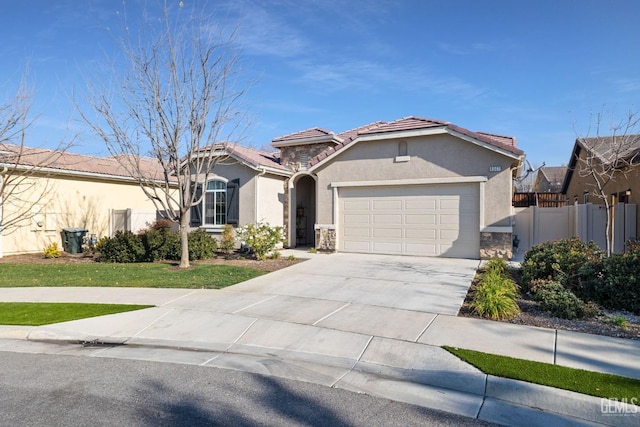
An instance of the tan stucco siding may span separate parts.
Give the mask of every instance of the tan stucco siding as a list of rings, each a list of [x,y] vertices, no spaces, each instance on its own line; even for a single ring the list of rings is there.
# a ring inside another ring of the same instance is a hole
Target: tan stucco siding
[[[567,187],[566,195],[568,204],[572,204],[576,202],[579,204],[584,204],[584,193],[589,193],[588,202],[595,204],[603,204],[604,202],[596,196],[597,193],[593,178],[580,171],[580,166],[584,157],[584,150],[580,155],[580,159],[577,163]],[[626,191],[631,189],[631,194],[628,202],[632,204],[640,205],[640,165],[624,173],[620,172],[605,186],[604,191],[611,202],[611,195]],[[637,224],[636,229],[640,235],[640,213],[637,217]]]
[[[266,222],[273,226],[283,226],[284,190],[284,177],[266,174],[264,175],[259,175],[255,178],[258,190],[256,203],[258,211],[256,220],[259,222]]]
[[[506,226],[510,225],[512,185],[510,167],[514,160],[508,157],[449,135],[433,135],[406,139],[407,153],[410,158],[409,162],[396,162],[395,158],[399,153],[398,140],[366,141],[358,143],[315,171],[318,178],[318,192],[317,196],[318,212],[318,223],[329,224],[333,223],[333,194],[330,184],[336,182],[363,181],[384,181],[435,178],[456,178],[474,176],[488,177],[484,187],[484,226],[493,225]],[[490,166],[499,166],[502,172],[490,172]]]
[[[143,212],[156,212],[155,206],[145,195],[137,183],[120,183],[71,177],[55,177],[51,178],[34,178],[36,185],[43,189],[45,184],[50,191],[41,199],[42,192],[37,190],[29,193],[28,205],[36,204],[41,207],[40,214],[33,218],[25,218],[14,231],[8,230],[3,234],[3,255],[30,252],[38,252],[53,242],[61,243],[60,231],[68,227],[80,227],[89,230],[89,234],[95,234],[99,237],[108,235],[110,231],[110,210],[115,209],[130,209]],[[5,215],[11,215],[16,209],[8,200],[4,203]],[[24,212],[24,207],[18,212]]]
[[[255,222],[256,215],[255,202],[255,175],[257,172],[243,164],[232,159],[228,159],[221,163],[216,164],[213,169],[213,174],[224,178],[230,181],[237,179],[239,180],[239,225],[244,225]]]
[[[228,159],[215,165],[213,169],[213,176],[218,176],[230,181],[239,179],[239,225],[241,226],[265,220],[272,225],[283,225],[284,182],[285,178],[253,169],[233,159]]]

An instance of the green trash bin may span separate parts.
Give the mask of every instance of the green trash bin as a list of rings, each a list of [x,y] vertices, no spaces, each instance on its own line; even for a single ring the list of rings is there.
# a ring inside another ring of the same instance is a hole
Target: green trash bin
[[[62,230],[63,244],[63,249],[67,252],[73,254],[82,253],[82,247],[83,239],[88,230],[80,228],[65,228]]]

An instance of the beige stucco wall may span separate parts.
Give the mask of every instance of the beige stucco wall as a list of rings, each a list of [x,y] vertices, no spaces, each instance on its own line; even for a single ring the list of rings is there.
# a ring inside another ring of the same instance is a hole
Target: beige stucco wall
[[[616,174],[612,180],[605,186],[605,192],[611,201],[610,196],[630,189],[631,193],[628,203],[640,205],[640,166],[636,166],[635,168]],[[594,182],[592,178],[580,172],[580,167],[581,161],[578,161],[566,191],[567,203],[572,205],[576,200],[578,204],[584,204],[584,193],[589,192],[589,202],[595,204],[604,204],[602,200],[594,196]],[[636,229],[640,234],[640,215],[638,215]],[[584,149],[580,155],[580,159],[584,160]]]
[[[218,176],[230,181],[239,178],[239,226],[266,220],[269,224],[283,226],[284,181],[284,177],[255,170],[234,159],[230,158],[216,164],[213,169],[212,176]]]
[[[26,218],[16,229],[3,232],[3,255],[31,252],[39,252],[52,243],[57,242],[62,248],[61,232],[64,227],[81,227],[89,230],[88,234],[96,234],[98,238],[110,234],[110,210],[131,209],[139,211],[156,211],[155,206],[145,195],[137,183],[110,182],[96,179],[82,179],[75,177],[56,177],[54,178],[34,178],[35,185],[42,189],[45,184],[49,190],[45,196],[41,197],[42,191],[35,190],[29,193],[29,206],[37,203],[42,206],[41,213],[32,218]],[[4,205],[5,214],[10,215],[15,208],[7,201]],[[24,212],[21,208],[18,212]]]
[[[395,162],[395,158],[398,154],[398,140],[370,141],[360,142],[339,155],[332,161],[314,171],[318,178],[317,206],[318,214],[317,223],[326,224],[334,224],[332,190],[330,186],[331,182],[360,181],[387,181],[404,179],[455,178],[470,176],[484,176],[488,179],[484,186],[484,226],[510,226],[512,187],[511,166],[516,160],[447,134],[448,135],[434,135],[405,139],[410,162]],[[502,172],[489,172],[490,166],[501,166]]]
[[[283,226],[284,189],[284,177],[266,174],[264,175],[259,175],[255,178],[258,191],[257,192],[258,196],[256,202],[258,211],[255,219],[259,222],[264,221],[273,226]]]

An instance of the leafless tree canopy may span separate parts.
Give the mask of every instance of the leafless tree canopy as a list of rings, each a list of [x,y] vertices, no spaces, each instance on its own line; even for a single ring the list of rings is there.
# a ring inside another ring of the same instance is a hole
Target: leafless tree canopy
[[[56,162],[72,144],[73,140],[61,141],[54,150],[36,148],[25,145],[27,141],[28,131],[36,120],[29,116],[33,96],[28,84],[28,73],[25,72],[13,97],[0,105],[0,233],[7,235],[17,230],[20,225],[27,223],[35,216],[40,214],[40,210],[50,202],[51,184],[47,178],[48,172],[47,168],[54,166]]]
[[[216,28],[213,21],[196,7],[188,9],[182,5],[172,8],[165,3],[161,17],[151,16],[145,12],[140,25],[124,21],[124,36],[118,39],[124,60],[112,62],[110,78],[102,78],[88,85],[87,103],[90,111],[81,111],[84,120],[105,144],[108,149],[140,184],[144,192],[168,218],[181,225],[182,255],[181,267],[188,267],[188,248],[187,237],[190,208],[201,202],[203,196],[194,190],[194,182],[206,182],[227,141],[237,139],[243,122],[238,105],[244,91],[238,88],[236,69],[238,57],[233,48],[233,35],[224,37]],[[161,174],[152,172],[149,157],[161,165]]]
[[[622,120],[605,122],[602,113],[597,115],[594,121],[594,136],[578,137],[576,143],[584,154],[573,159],[576,163],[575,169],[579,176],[587,179],[592,189],[591,195],[600,200],[605,205],[607,216],[606,227],[607,255],[611,255],[611,205],[612,201],[609,194],[608,188],[613,182],[627,177],[632,167],[640,165],[640,134],[636,133],[640,117],[637,112],[629,112]]]

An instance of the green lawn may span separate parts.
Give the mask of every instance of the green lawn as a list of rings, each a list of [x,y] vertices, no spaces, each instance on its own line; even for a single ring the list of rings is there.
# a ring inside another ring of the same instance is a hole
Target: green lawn
[[[565,367],[557,365],[525,360],[445,346],[443,348],[487,374],[539,384],[572,391],[593,396],[607,398],[627,399],[627,401],[640,398],[640,380],[613,375]]]
[[[95,304],[77,303],[22,303],[0,302],[0,324],[7,325],[37,326],[104,315],[131,311],[153,307],[148,305]]]
[[[191,269],[181,270],[177,269],[173,264],[163,263],[112,264],[104,263],[84,263],[82,264],[0,264],[0,287],[40,287],[44,286],[59,287],[67,286],[118,287],[192,288],[220,289],[261,275],[265,272],[256,269],[243,267],[206,264],[194,264]]]

